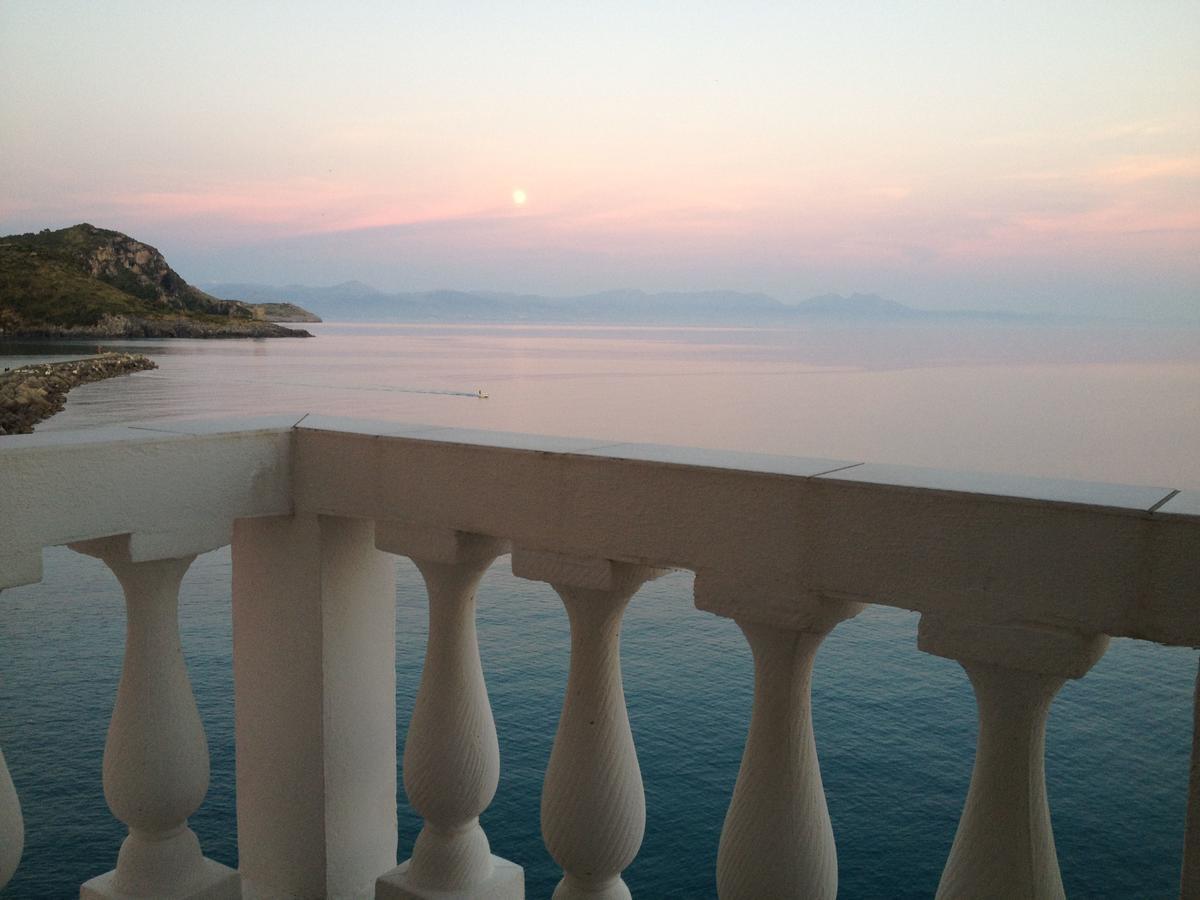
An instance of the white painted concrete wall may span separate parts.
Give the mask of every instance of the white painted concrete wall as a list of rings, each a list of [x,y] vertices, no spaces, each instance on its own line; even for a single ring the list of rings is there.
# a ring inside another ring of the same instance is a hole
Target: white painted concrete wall
[[[555,754],[543,796],[543,832],[565,873],[556,896],[628,896],[620,875],[639,846],[645,801],[620,689],[619,610],[641,581],[668,566],[695,571],[697,607],[738,621],[756,658],[755,709],[738,784],[722,837],[718,881],[723,898],[836,894],[836,861],[809,722],[808,675],[823,635],[870,602],[921,612],[921,649],[961,661],[978,695],[981,728],[975,773],[939,896],[1059,896],[1061,892],[1043,783],[1042,740],[1050,698],[1064,679],[1083,677],[1113,635],[1200,646],[1200,495],[1172,490],[969,474],[857,463],[295,416],[241,423],[181,422],[0,438],[0,587],[38,580],[43,546],[118,547],[129,572],[182,571],[188,556],[232,541],[240,873],[236,879],[210,866],[205,877],[247,897],[520,897],[524,888],[519,864],[491,857],[476,818],[495,792],[494,731],[474,638],[473,588],[482,560],[512,549],[517,573],[554,584],[572,615],[574,700],[564,706]],[[404,779],[427,819],[419,858],[396,865],[394,556],[410,555],[427,575],[435,628],[422,691],[428,705],[444,703],[448,678],[472,714],[461,721],[415,716],[410,745],[450,749],[412,757]],[[126,587],[132,622],[154,623],[156,642],[131,642],[125,666],[175,668],[169,584],[151,598],[131,574]],[[198,851],[186,847],[187,861],[124,870],[154,878],[154,896],[198,896]],[[20,806],[0,758],[0,882],[21,855]],[[169,718],[190,716],[186,673],[174,693],[156,695]],[[189,785],[167,818],[185,819],[202,784],[180,768]],[[602,741],[576,728],[582,709],[605,720]],[[1190,839],[1185,893],[1196,888],[1199,846]],[[135,679],[126,687],[128,712],[152,689]],[[113,723],[121,736],[138,732],[136,718]],[[113,809],[137,827],[118,792]],[[607,830],[589,847],[588,828],[598,822]],[[134,883],[118,866],[112,884]]]

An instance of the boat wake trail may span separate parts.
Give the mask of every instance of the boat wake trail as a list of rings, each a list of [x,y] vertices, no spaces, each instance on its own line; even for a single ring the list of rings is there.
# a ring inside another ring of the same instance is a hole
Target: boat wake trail
[[[221,384],[246,384],[261,387],[268,383],[274,387],[335,390],[342,391],[365,391],[461,397],[477,399],[488,399],[489,394],[481,389],[475,391],[429,388],[422,388],[387,385],[339,384],[298,382],[287,380],[273,380],[269,382],[250,379],[219,379]],[[170,378],[156,372],[155,378]]]

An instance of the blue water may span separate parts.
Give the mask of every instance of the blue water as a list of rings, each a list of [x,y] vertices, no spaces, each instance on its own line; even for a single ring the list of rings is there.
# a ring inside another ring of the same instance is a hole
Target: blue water
[[[814,724],[839,855],[841,897],[931,897],[950,846],[970,775],[975,727],[973,696],[958,665],[915,650],[916,616],[884,608],[871,608],[835,630],[819,654],[813,685]],[[49,898],[76,895],[80,882],[111,867],[124,832],[105,807],[99,778],[104,737],[120,671],[124,615],[118,587],[101,563],[63,549],[50,549],[44,583],[4,592],[5,628],[1,631],[0,736],[25,812],[27,839],[24,862],[3,897]],[[1061,865],[1068,895],[1086,897],[1167,897],[1176,891],[1184,820],[1194,653],[1118,640],[1086,679],[1068,684],[1054,703],[1047,741],[1047,780]],[[631,722],[646,787],[648,818],[644,846],[625,877],[636,897],[714,897],[715,854],[724,813],[736,776],[752,695],[752,661],[737,627],[690,606],[691,576],[678,572],[645,586],[628,609],[623,636],[623,669]],[[540,843],[539,790],[564,692],[569,642],[565,613],[552,590],[513,577],[502,558],[480,586],[479,641],[501,744],[502,774],[498,795],[483,820],[495,852],[526,867],[529,897],[548,897],[560,874]],[[181,598],[181,629],[188,665],[210,744],[212,776],[208,799],[191,821],[209,857],[236,866],[229,552],[223,549],[199,558],[186,577]],[[399,754],[418,684],[426,634],[426,599],[417,572],[400,560],[397,599]],[[405,858],[421,826],[401,797],[399,834],[401,858]]]
[[[68,409],[44,427],[83,427],[172,414],[248,413],[296,408],[461,425],[933,464],[1181,486],[1197,486],[1197,416],[1183,415],[1200,398],[1200,342],[1173,335],[1088,335],[1076,366],[1047,362],[1064,336],[1009,331],[962,334],[841,332],[799,336],[733,332],[539,332],[535,329],[346,329],[323,325],[313,342],[181,342],[150,345],[161,369],[72,391]],[[968,784],[974,750],[975,706],[967,679],[956,664],[917,651],[915,614],[872,606],[836,628],[818,654],[813,683],[814,729],[838,849],[841,897],[931,897],[948,853]],[[104,805],[100,773],[105,734],[121,666],[125,616],[117,584],[101,563],[59,547],[46,550],[44,582],[0,593],[0,742],[23,804],[26,853],[3,898],[77,897],[79,883],[112,867],[125,830]],[[1047,779],[1058,853],[1069,896],[1166,898],[1177,893],[1184,820],[1196,652],[1118,639],[1086,678],[1067,684],[1054,702],[1047,737]],[[629,607],[622,636],[625,689],[646,790],[648,818],[644,846],[624,877],[638,898],[714,897],[715,854],[750,715],[753,663],[736,625],[693,609],[691,575],[677,572],[645,586]],[[539,838],[540,788],[565,688],[569,644],[566,613],[549,587],[513,578],[504,558],[487,574],[479,594],[480,646],[500,739],[502,771],[497,798],[482,819],[496,853],[525,866],[529,897],[548,897],[560,875]],[[211,751],[212,777],[207,800],[191,821],[209,857],[237,866],[228,549],[200,556],[185,579],[180,603],[183,645]],[[400,755],[423,662],[427,601],[416,569],[400,559],[397,599],[397,749]],[[405,859],[421,826],[400,794],[399,853]],[[946,360],[950,347],[968,346],[984,366]],[[1127,364],[1113,356],[1135,344],[1140,358]],[[490,391],[487,401],[447,393]]]

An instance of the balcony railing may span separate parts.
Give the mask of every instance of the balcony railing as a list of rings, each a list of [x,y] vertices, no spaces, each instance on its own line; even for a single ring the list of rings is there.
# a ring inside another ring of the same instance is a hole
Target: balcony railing
[[[961,662],[977,696],[980,724],[973,774],[939,897],[1062,897],[1044,782],[1044,733],[1051,699],[1066,679],[1084,677],[1114,635],[1188,647],[1200,645],[1200,495],[1163,489],[953,473],[891,466],[305,417],[230,423],[179,422],[0,438],[0,589],[40,580],[42,547],[65,544],[103,560],[123,585],[127,612],[127,648],[102,767],[105,798],[128,830],[115,869],[83,884],[82,897],[515,898],[524,896],[522,867],[494,856],[478,820],[497,790],[500,756],[475,633],[475,586],[497,556],[511,553],[514,574],[551,584],[565,605],[572,635],[568,686],[541,798],[546,848],[564,871],[556,898],[628,898],[621,874],[639,852],[646,804],[622,690],[618,640],[623,608],[643,583],[672,567],[695,572],[695,605],[740,625],[755,660],[755,694],[743,761],[720,840],[716,877],[721,898],[834,897],[837,889],[836,854],[810,722],[809,678],[822,638],[869,603],[919,611],[919,648]],[[231,543],[239,871],[206,859],[187,821],[208,790],[208,751],[180,649],[176,613],[179,584],[195,554]],[[404,748],[403,787],[424,824],[411,858],[397,866],[394,560],[391,553],[412,558],[428,587],[430,626],[424,669]],[[23,831],[18,798],[0,756],[0,887],[19,863]],[[1182,896],[1200,897],[1200,805],[1194,757]]]

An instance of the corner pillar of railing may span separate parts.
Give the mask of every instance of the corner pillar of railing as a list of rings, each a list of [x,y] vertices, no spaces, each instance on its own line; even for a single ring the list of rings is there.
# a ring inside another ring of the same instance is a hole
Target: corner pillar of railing
[[[0,590],[7,588],[36,583],[42,580],[42,551],[40,547],[21,547],[17,548],[0,545]]]
[[[2,750],[0,750],[0,891],[11,880],[20,862],[24,848],[24,823],[18,795],[5,761]],[[37,549],[0,555],[0,589],[39,581],[42,575],[41,550]]]
[[[72,549],[101,559],[117,578],[124,592],[127,620],[124,662],[102,762],[104,794],[111,811],[130,830],[120,848],[115,869],[85,882],[79,895],[85,900],[134,897],[175,898],[240,898],[240,881],[237,872],[203,856],[195,833],[187,826],[187,820],[201,805],[209,784],[208,746],[183,658],[178,625],[179,586],[195,555],[134,561],[129,534],[73,543]]]
[[[1188,801],[1179,896],[1183,900],[1200,896],[1200,670],[1199,668],[1193,691],[1193,727],[1189,777]]]
[[[24,849],[24,827],[19,798],[8,770],[2,750],[0,750],[0,891],[10,881],[18,866]]]
[[[628,602],[645,581],[663,574],[663,569],[604,559],[587,559],[516,549],[513,555],[513,573],[520,578],[548,582],[560,596],[568,615],[571,632],[571,653],[564,703],[544,781],[541,809],[542,833],[547,850],[565,872],[553,895],[554,900],[627,900],[631,895],[620,874],[638,855],[645,829],[645,797],[623,691],[619,650],[620,623]]]
[[[18,796],[6,765],[2,751],[0,751],[0,891],[7,884],[17,869],[22,855],[24,843],[24,833],[23,820]]]
[[[485,571],[497,557],[510,550],[506,540],[447,529],[424,529],[396,522],[377,522],[375,539],[378,549],[412,558],[425,580],[429,604],[429,633],[424,666],[404,748],[403,779],[409,801],[425,822],[409,860],[382,876],[376,884],[375,900],[431,900],[448,896],[494,900],[521,900],[524,896],[524,872],[520,866],[493,855],[478,819],[494,797],[498,785],[500,760],[498,740],[481,664],[476,631],[476,590]]]
[[[19,798],[5,761],[2,750],[0,750],[0,891],[10,881],[20,862],[24,847],[24,825]],[[38,581],[41,577],[41,549],[0,556],[0,591],[4,588]]]
[[[734,619],[744,634],[754,657],[755,683],[751,721],[737,781],[721,833],[717,865],[717,891],[722,900],[774,897],[835,898],[837,893],[837,853],[820,772],[811,714],[811,676],[816,653],[827,634],[840,622],[861,612],[861,603],[803,594],[794,586],[799,579],[782,575],[773,579],[701,571],[696,577],[695,596],[697,608]]]
[[[372,898],[377,877],[396,866],[395,560],[376,548],[372,521],[299,512],[294,515],[236,520],[233,538],[233,630],[239,867],[248,896]]]
[[[0,891],[10,881],[20,862],[24,848],[24,824],[18,795],[8,770],[3,754],[0,749]],[[22,548],[14,552],[11,548],[3,547],[0,551],[0,589],[39,582],[42,577],[41,549]]]
[[[1100,659],[1109,644],[1107,636],[1082,634],[1046,627],[961,623],[926,613],[919,625],[919,648],[926,652],[958,661],[966,671],[975,693],[979,718],[977,750],[970,785],[955,838],[938,889],[937,898],[1064,898],[1045,787],[1044,755],[1046,723],[1052,699],[1067,679],[1081,678]]]

